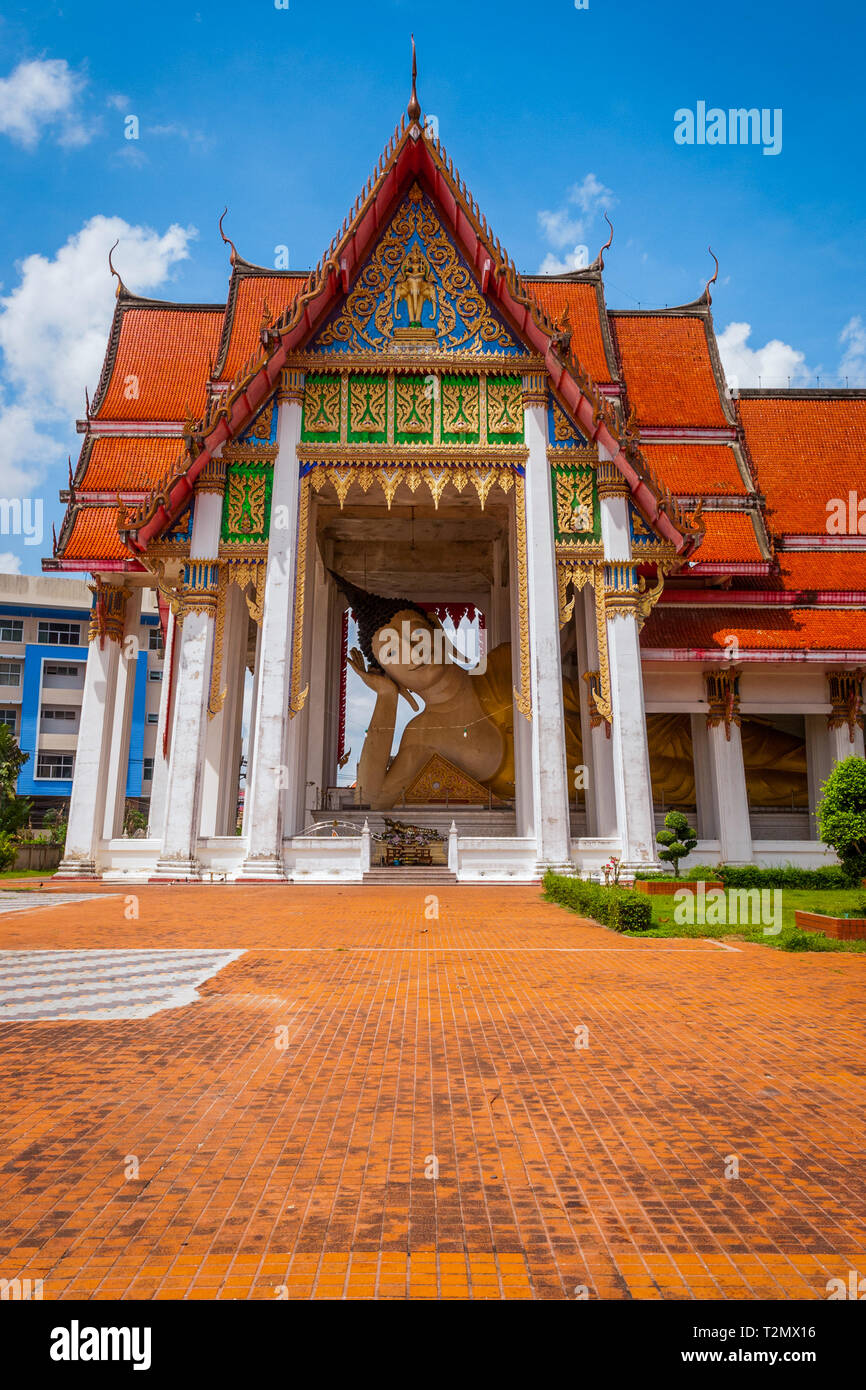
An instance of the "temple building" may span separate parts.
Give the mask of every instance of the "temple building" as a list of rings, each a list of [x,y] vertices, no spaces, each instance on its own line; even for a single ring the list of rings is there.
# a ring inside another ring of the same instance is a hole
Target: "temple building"
[[[188,879],[362,881],[386,818],[439,831],[448,872],[465,882],[533,880],[546,866],[588,873],[617,856],[627,871],[657,863],[656,831],[674,806],[693,817],[699,841],[691,862],[819,865],[828,861],[812,812],[833,762],[863,750],[862,678],[866,655],[866,508],[856,496],[866,429],[866,391],[728,391],[713,331],[710,284],[696,302],[664,311],[608,311],[604,298],[604,249],[589,268],[558,276],[520,275],[420,111],[414,84],[408,110],[320,262],[309,275],[261,268],[232,251],[226,304],[172,304],[139,297],[119,282],[105,364],[81,428],[85,437],[49,569],[91,574],[93,600],[63,875],[137,881]],[[155,595],[165,648],[146,838],[121,834],[138,675],[125,643]],[[370,699],[362,748],[345,746],[348,671]]]

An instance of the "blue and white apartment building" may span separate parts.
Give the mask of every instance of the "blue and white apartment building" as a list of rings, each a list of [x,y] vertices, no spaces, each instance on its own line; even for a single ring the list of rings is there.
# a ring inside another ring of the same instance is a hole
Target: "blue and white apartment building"
[[[22,750],[31,755],[19,774],[18,794],[32,799],[37,824],[45,810],[70,797],[75,764],[87,654],[92,595],[86,583],[76,579],[0,574],[0,721],[9,725]],[[149,799],[152,784],[163,667],[162,633],[152,591],[145,591],[136,662],[126,797]]]

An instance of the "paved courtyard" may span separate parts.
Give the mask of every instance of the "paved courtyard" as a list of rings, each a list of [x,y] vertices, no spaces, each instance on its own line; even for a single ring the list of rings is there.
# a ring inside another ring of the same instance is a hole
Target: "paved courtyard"
[[[785,954],[755,945],[626,940],[542,902],[538,888],[445,888],[438,892],[438,920],[426,888],[203,887],[117,888],[23,895],[0,914],[0,1084],[3,1096],[0,1160],[0,1277],[43,1279],[45,1298],[575,1298],[825,1298],[827,1279],[866,1272],[866,1190],[863,1183],[864,957]]]

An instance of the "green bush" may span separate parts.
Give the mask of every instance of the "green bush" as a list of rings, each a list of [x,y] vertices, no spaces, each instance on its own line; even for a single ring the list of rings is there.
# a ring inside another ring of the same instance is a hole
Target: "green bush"
[[[543,885],[546,898],[584,916],[589,917],[617,931],[640,931],[649,929],[652,924],[652,905],[650,899],[630,890],[617,887],[605,887],[576,878],[561,876],[548,871],[544,876]]]
[[[850,883],[843,867],[830,865],[812,869],[808,869],[790,865],[764,868],[755,865],[739,866],[724,866],[712,871],[712,876],[721,880],[727,888],[746,888],[751,887],[829,890],[849,887]]]
[[[836,764],[822,788],[822,796],[816,810],[821,839],[837,853],[849,884],[858,884],[866,875],[866,759],[852,756]]]
[[[16,853],[16,847],[10,835],[5,832],[0,832],[0,872],[8,872],[13,866]]]

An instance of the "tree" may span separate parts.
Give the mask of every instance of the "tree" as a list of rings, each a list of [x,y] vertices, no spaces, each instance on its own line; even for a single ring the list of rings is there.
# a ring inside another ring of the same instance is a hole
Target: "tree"
[[[659,832],[656,837],[657,842],[665,847],[659,851],[659,857],[662,861],[673,863],[674,878],[679,878],[679,861],[688,855],[697,844],[697,835],[689,825],[686,817],[681,811],[672,810],[665,817],[665,829]]]
[[[837,764],[822,787],[822,796],[816,809],[821,840],[835,851],[850,883],[857,886],[866,874],[866,759],[851,755]]]
[[[32,804],[28,799],[17,797],[17,781],[21,769],[30,758],[30,754],[21,751],[14,736],[7,725],[0,723],[0,832],[11,836],[20,830],[30,813]]]

